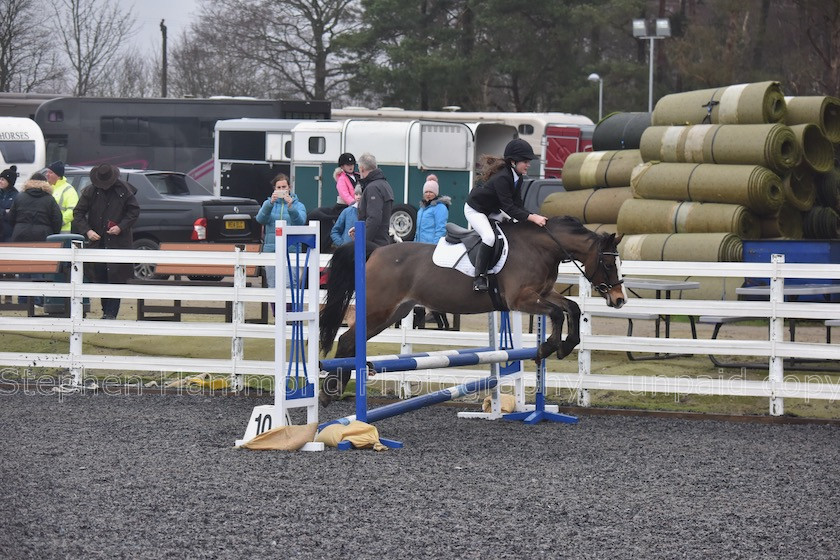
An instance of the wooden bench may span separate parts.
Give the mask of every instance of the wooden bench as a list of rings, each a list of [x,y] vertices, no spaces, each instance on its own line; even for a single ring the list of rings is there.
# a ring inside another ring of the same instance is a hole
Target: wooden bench
[[[30,278],[26,276],[22,277],[18,275],[54,275],[60,272],[61,261],[51,261],[19,259],[10,260],[2,259],[0,263],[0,278],[5,281],[39,282],[54,281],[53,277]],[[35,316],[34,297],[30,296],[25,303],[14,303],[14,296],[0,296],[0,310],[7,311],[26,311],[29,317]],[[44,242],[12,242],[0,243],[0,250],[7,247],[28,248],[62,248],[62,242]],[[7,297],[11,301],[6,301]]]
[[[173,276],[173,280],[153,279],[132,279],[128,283],[148,285],[207,286],[233,286],[233,282],[201,279],[205,277],[228,277],[234,275],[234,266],[186,263],[163,263],[156,265],[155,271],[157,275]],[[145,299],[137,299],[137,320],[166,320],[181,321],[184,314],[225,315],[225,322],[233,322],[233,306],[231,301],[226,301],[222,307],[207,305],[185,305],[183,300],[175,299],[172,304],[166,305],[159,304],[147,305]],[[237,244],[227,243],[161,243],[160,250],[168,251],[181,251],[193,253],[202,251],[221,252],[235,251]],[[260,286],[264,285],[259,267],[248,265],[245,269],[246,278],[255,279]],[[262,302],[259,318],[250,322],[268,323],[268,303]],[[246,252],[259,252],[261,248],[260,244],[241,244]],[[251,286],[252,282],[248,281],[245,286]]]

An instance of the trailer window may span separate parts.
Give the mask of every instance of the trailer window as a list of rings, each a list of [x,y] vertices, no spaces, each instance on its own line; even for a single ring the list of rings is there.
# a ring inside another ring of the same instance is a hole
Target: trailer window
[[[534,133],[534,129],[533,125],[529,124],[522,124],[518,125],[518,131],[520,134],[527,135],[531,135]]]
[[[264,132],[258,131],[219,131],[219,158],[226,160],[263,161],[265,157],[266,143],[266,136]]]
[[[308,142],[310,154],[324,154],[326,150],[326,141],[324,137],[310,137]]]
[[[31,141],[2,141],[0,144],[0,153],[6,164],[27,163],[34,163],[35,159],[35,142]]]

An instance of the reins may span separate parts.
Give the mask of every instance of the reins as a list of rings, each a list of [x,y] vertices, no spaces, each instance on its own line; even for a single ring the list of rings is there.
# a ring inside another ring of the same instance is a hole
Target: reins
[[[566,257],[562,262],[572,262],[579,271],[592,285],[595,290],[602,294],[606,294],[615,286],[624,283],[623,279],[619,279],[616,284],[610,284],[606,282],[602,282],[596,285],[591,277],[588,276],[585,271],[578,262],[557,238],[547,227],[543,227],[544,230],[560,249],[565,253]],[[604,252],[599,249],[598,254],[598,268],[603,267],[607,269],[602,256],[607,255],[617,257],[619,256],[618,252]]]

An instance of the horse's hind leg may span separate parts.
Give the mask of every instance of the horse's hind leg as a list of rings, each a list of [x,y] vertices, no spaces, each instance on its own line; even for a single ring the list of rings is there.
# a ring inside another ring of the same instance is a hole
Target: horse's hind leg
[[[405,302],[395,309],[391,307],[380,307],[372,311],[369,309],[366,319],[367,325],[366,340],[380,333],[391,324],[407,315],[413,307],[413,302]],[[323,381],[320,403],[325,407],[332,401],[341,397],[351,377],[351,369],[343,369],[336,372],[329,372]],[[346,332],[339,337],[335,358],[356,356],[356,327],[355,323],[350,326]]]

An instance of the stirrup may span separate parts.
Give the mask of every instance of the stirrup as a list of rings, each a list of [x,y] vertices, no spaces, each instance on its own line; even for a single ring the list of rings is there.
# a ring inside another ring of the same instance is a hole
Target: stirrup
[[[485,292],[489,290],[488,281],[486,275],[480,275],[474,279],[473,288],[474,291]]]

